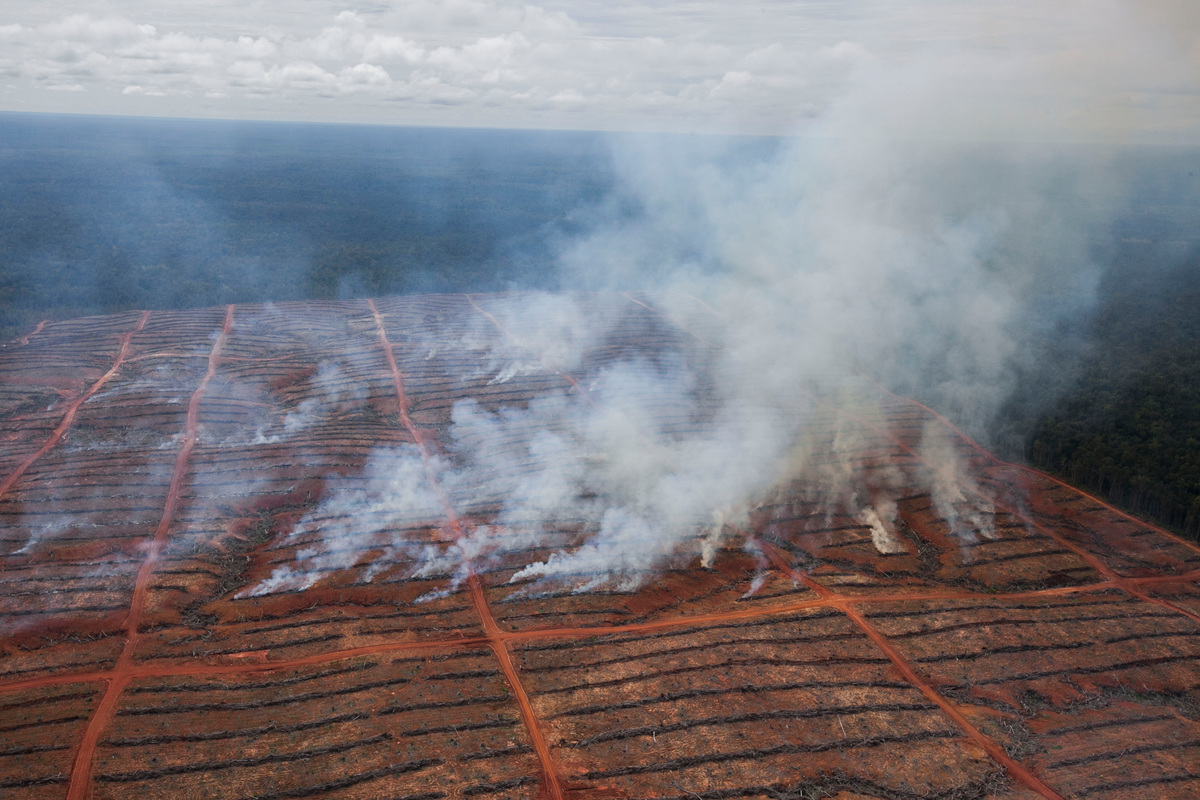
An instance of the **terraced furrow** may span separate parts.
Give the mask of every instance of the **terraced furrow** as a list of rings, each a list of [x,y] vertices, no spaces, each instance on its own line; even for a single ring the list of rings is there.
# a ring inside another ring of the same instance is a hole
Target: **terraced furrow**
[[[1061,623],[1108,621],[1124,621],[1132,619],[1150,619],[1179,620],[1178,615],[1162,612],[1149,611],[1133,614],[1084,615],[1069,617],[1056,617],[1049,621],[1032,618],[997,618],[926,628],[916,631],[892,634],[888,638],[895,639],[915,638],[958,630],[978,630],[982,625],[990,628],[1010,626],[1023,626],[1044,625],[1048,622]],[[874,618],[878,615],[870,615]]]
[[[275,792],[263,793],[256,793],[246,800],[283,800],[287,798],[301,798],[325,795],[365,783],[393,776],[419,771],[429,767],[435,767],[443,763],[440,759],[425,759],[398,763],[360,773],[344,776],[337,779]],[[434,800],[448,796],[443,792],[423,792],[418,794],[408,794],[397,796],[397,800]]]
[[[1200,653],[1132,659],[1091,666],[1074,666],[1068,669],[1060,667],[1046,670],[1022,672],[1003,676],[973,677],[967,681],[957,684],[958,688],[975,686],[1026,682],[1046,677],[1065,678],[1072,676],[1080,677],[1090,675],[1114,676],[1119,672],[1160,665],[1182,663],[1189,664],[1200,661]],[[1178,691],[1190,691],[1200,686],[1200,682],[1179,684]]]
[[[906,704],[897,703],[866,706],[843,706],[828,708],[814,708],[787,710],[755,711],[729,715],[713,716],[679,722],[606,731],[572,743],[571,747],[584,748],[603,742],[643,737],[649,735],[654,736],[699,728],[714,728],[745,723],[778,720],[803,720],[835,717],[840,719],[843,713],[848,719],[860,714],[873,714],[904,711],[936,711],[937,706],[927,703]]]
[[[384,687],[402,686],[411,683],[411,678],[405,677],[386,680],[376,681],[323,691],[317,691],[239,703],[233,702],[180,704],[160,706],[126,706],[118,711],[118,716],[138,716],[201,712],[227,712],[263,708],[294,703],[303,703],[308,701],[361,693]],[[210,691],[218,691],[215,687]]]
[[[812,755],[835,751],[850,751],[941,739],[955,738],[958,733],[946,730],[926,732],[904,735],[851,739],[807,745],[782,745],[729,752],[719,752],[708,755],[684,757],[642,765],[628,765],[621,767],[585,773],[582,777],[586,780],[669,772],[678,773],[689,767],[720,764],[735,761],[758,762],[781,756]],[[761,765],[770,771],[774,765]]]
[[[578,661],[569,665],[537,667],[525,667],[525,672],[547,671],[552,669],[560,671],[579,669],[589,669],[610,664],[627,664],[645,659],[666,658],[688,652],[710,652],[713,648],[724,647],[740,648],[749,644],[764,646],[771,645],[785,645],[822,642],[854,640],[860,638],[857,633],[848,632],[837,634],[833,634],[771,638],[764,637],[727,640],[660,649],[650,652],[634,654],[624,653],[620,656],[589,661]]]
[[[1083,787],[1076,790],[1078,796],[1089,797],[1101,796],[1130,797],[1130,792],[1137,791],[1141,796],[1152,797],[1163,797],[1168,796],[1159,792],[1175,790],[1181,793],[1173,796],[1190,797],[1197,786],[1200,786],[1200,778],[1192,770],[1159,777],[1124,780],[1112,780]]]
[[[351,713],[321,718],[300,723],[280,725],[274,723],[250,728],[241,727],[233,730],[197,733],[161,734],[136,737],[112,738],[103,740],[101,744],[107,747],[141,747],[179,743],[252,738],[269,734],[285,733],[290,734],[324,728],[341,723],[359,721],[366,717],[362,712]]]
[[[298,761],[304,761],[326,755],[346,752],[357,748],[380,743],[392,738],[385,733],[373,737],[289,753],[272,754],[253,758],[242,758],[172,766],[122,773],[101,773],[94,776],[94,780],[108,783],[139,782],[167,776],[199,772],[211,772],[242,767],[252,767],[267,764],[280,764]]]

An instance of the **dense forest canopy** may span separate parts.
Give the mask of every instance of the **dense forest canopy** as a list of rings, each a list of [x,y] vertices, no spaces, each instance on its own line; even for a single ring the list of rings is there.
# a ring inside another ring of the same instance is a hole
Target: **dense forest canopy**
[[[600,134],[144,120],[0,114],[0,341],[19,336],[45,317],[61,319],[133,308],[180,308],[220,304],[436,291],[487,291],[511,288],[564,288],[555,261],[556,246],[589,226],[589,208],[636,215],[637,207],[623,207],[609,145]],[[1092,243],[1103,274],[1092,310],[1041,334],[1035,366],[1026,368],[993,429],[974,432],[1006,456],[1023,459],[1194,536],[1200,528],[1200,148],[1124,148],[1114,156],[1131,179],[1122,215]],[[764,138],[738,144],[743,154],[764,156],[776,146]]]
[[[547,282],[548,244],[557,231],[571,228],[570,212],[607,192],[611,178],[598,135],[392,128],[0,115],[0,172],[0,238],[5,252],[0,281],[0,335],[7,339],[43,316],[65,317],[130,308],[168,308],[238,302],[471,289],[484,291],[518,283],[536,285]]]
[[[1183,250],[1149,242],[1133,242],[1120,250],[1100,289],[1100,302],[1093,315],[1080,322],[1079,339],[1082,354],[1063,352],[1061,342],[1048,342],[1040,371],[1027,375],[1008,404],[1000,424],[1006,429],[1009,456],[1061,475],[1074,484],[1096,491],[1113,502],[1193,535],[1200,533],[1200,257],[1194,245]],[[1069,365],[1062,374],[1054,374],[1055,364]],[[1050,391],[1049,403],[1041,400]]]

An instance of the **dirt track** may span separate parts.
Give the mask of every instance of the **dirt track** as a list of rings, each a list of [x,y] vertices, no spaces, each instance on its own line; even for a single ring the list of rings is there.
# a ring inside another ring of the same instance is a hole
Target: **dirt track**
[[[999,461],[945,423],[995,531],[965,547],[919,484],[898,496],[894,552],[883,555],[861,518],[816,504],[798,483],[762,498],[711,565],[675,560],[639,590],[532,593],[509,579],[522,565],[580,545],[587,524],[563,519],[534,550],[515,549],[475,570],[449,594],[446,573],[413,576],[412,545],[445,548],[494,517],[495,506],[439,484],[432,460],[449,457],[450,408],[465,397],[498,409],[562,390],[588,404],[589,375],[629,353],[692,352],[706,348],[704,332],[681,330],[649,298],[600,295],[580,299],[594,312],[620,315],[623,323],[570,372],[550,365],[499,381],[488,358],[521,339],[494,311],[512,298],[444,296],[127,314],[42,325],[0,351],[0,648],[0,793],[29,798],[496,797],[1187,798],[1200,791],[1200,550],[1040,473]],[[382,448],[416,446],[442,509],[387,532],[355,534],[355,517],[322,505],[333,479],[354,489]],[[920,431],[937,415],[912,401],[874,390],[881,414],[871,417],[814,397],[813,442],[853,426],[859,475],[921,466]],[[307,518],[351,531],[312,587],[251,594],[247,591],[318,545],[296,525]],[[286,422],[315,407],[316,423],[290,430]]]

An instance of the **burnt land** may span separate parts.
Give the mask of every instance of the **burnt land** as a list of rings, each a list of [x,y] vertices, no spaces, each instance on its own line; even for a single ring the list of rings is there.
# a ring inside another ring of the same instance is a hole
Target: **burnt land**
[[[988,533],[963,537],[918,482],[899,489],[892,544],[882,548],[860,518],[816,504],[799,481],[759,498],[745,526],[729,531],[709,569],[695,557],[670,561],[640,588],[534,592],[512,577],[521,566],[585,542],[588,521],[558,520],[532,550],[524,537],[456,585],[446,571],[415,574],[417,545],[445,549],[469,527],[495,520],[497,503],[448,488],[438,512],[379,530],[366,510],[340,518],[329,487],[353,488],[378,450],[408,446],[428,458],[454,458],[449,430],[452,404],[470,396],[486,408],[520,407],[549,392],[586,393],[588,373],[631,351],[704,348],[703,340],[679,329],[647,296],[593,295],[577,301],[623,315],[623,324],[572,373],[533,369],[500,382],[484,358],[510,335],[488,316],[497,296],[431,295],[113,315],[48,323],[0,351],[0,792],[19,798],[856,798],[1188,798],[1200,792],[1200,549],[1041,473],[1000,461],[947,426],[966,477],[963,505],[989,509]],[[916,474],[921,430],[940,419],[922,405],[878,391],[879,416],[864,416],[817,397],[808,422],[815,454],[853,428],[858,481],[886,469]],[[319,530],[346,531],[310,586],[254,593],[278,568],[303,564]],[[316,422],[288,427],[303,412]]]

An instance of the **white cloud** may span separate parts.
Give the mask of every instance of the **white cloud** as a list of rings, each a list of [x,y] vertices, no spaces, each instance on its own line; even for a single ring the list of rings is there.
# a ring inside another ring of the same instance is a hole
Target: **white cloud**
[[[390,85],[391,79],[387,71],[374,64],[361,63],[341,71],[339,78],[343,88],[358,87],[377,87]]]
[[[818,50],[818,55],[824,57],[850,61],[866,59],[871,55],[868,49],[862,44],[857,42],[841,41],[835,45]]]
[[[1052,7],[1022,0],[998,9],[979,0],[948,10],[941,4],[856,3],[853,7],[811,2],[788,3],[759,16],[713,0],[662,7],[548,0],[541,6],[505,0],[429,0],[351,10],[320,0],[288,15],[267,14],[256,4],[170,5],[130,0],[119,15],[105,12],[56,14],[54,4],[30,4],[0,27],[0,72],[18,83],[4,100],[12,109],[71,110],[43,93],[48,86],[137,99],[136,113],[197,114],[194,98],[208,98],[204,113],[223,115],[222,99],[283,118],[328,117],[329,98],[343,96],[343,112],[361,121],[390,121],[401,107],[409,118],[427,122],[689,129],[697,126],[755,132],[788,131],[849,93],[864,68],[886,72],[926,59],[938,72],[954,71],[965,54],[1011,82],[1009,96],[1029,109],[1075,108],[1083,125],[1112,130],[1188,130],[1200,127],[1200,44],[1179,32],[1180,18],[1193,19],[1164,0],[1142,8],[1109,0],[1067,0]]]
[[[113,46],[157,35],[153,25],[139,25],[125,19],[111,18],[94,19],[85,14],[75,14],[37,28],[39,36],[73,42],[101,46]]]
[[[277,54],[279,49],[277,45],[266,36],[253,37],[249,36],[239,36],[236,43],[236,52],[239,56],[247,58],[268,58]]]
[[[401,36],[375,35],[365,42],[362,53],[363,57],[369,60],[390,61],[399,61],[409,63],[417,63],[425,57],[427,51],[422,46]]]

